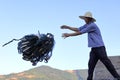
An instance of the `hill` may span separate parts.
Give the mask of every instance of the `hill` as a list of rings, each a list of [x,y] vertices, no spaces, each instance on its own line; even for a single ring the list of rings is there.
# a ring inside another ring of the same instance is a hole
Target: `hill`
[[[17,73],[6,75],[0,75],[0,80],[81,80],[81,79],[85,80],[84,77],[86,77],[86,70],[67,70],[65,71],[49,67],[50,66],[39,66],[41,67],[37,67],[23,72]]]

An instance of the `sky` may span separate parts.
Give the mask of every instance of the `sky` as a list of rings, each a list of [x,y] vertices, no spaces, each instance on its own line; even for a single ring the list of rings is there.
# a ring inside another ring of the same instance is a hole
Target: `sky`
[[[108,57],[109,56],[119,56],[120,54],[120,42],[119,44],[120,38],[119,36],[120,32],[120,24],[119,20],[120,18],[119,13],[120,15],[120,10],[119,6],[120,0],[0,0],[0,37],[1,35],[0,44],[0,74],[7,74],[21,72],[33,68],[44,65],[48,66],[62,70],[84,69],[88,69],[88,64],[90,48],[88,48],[87,38],[87,34],[84,34],[79,36],[71,37],[64,39],[61,37],[62,33],[70,33],[73,31],[66,30],[62,30],[61,31],[60,26],[65,25],[67,25],[75,27],[79,27],[85,24],[83,20],[79,19],[79,17],[77,16],[84,15],[84,13],[88,11],[92,12],[93,16],[96,20],[95,24],[97,24],[101,31],[104,42],[106,47]],[[30,34],[37,34],[38,30],[42,33],[47,34],[45,33],[50,33],[54,34],[55,44],[55,46],[53,50],[53,54],[51,58],[48,63],[40,62],[36,66],[32,66],[31,62],[24,61],[21,54],[18,54],[17,45],[18,42],[15,41],[9,44],[4,47],[2,47],[3,44],[13,39],[13,38],[17,38],[17,39],[21,38],[25,35]]]

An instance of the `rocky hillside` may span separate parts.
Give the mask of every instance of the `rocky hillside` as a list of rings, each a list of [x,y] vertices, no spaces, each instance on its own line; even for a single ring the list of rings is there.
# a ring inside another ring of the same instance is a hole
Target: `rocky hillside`
[[[56,69],[46,66],[39,66],[41,67],[37,67],[23,72],[17,73],[6,75],[0,75],[0,80],[85,80],[86,78],[86,72],[88,71],[84,70],[67,70],[65,71]]]

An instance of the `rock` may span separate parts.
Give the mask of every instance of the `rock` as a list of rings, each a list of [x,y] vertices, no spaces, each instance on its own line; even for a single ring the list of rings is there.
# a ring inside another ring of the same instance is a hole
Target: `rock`
[[[94,80],[114,80],[113,76],[111,74],[103,64],[101,61],[98,61],[98,62],[95,68],[94,75]],[[109,58],[114,66],[116,70],[118,73],[119,75],[120,73],[120,56],[113,56],[109,57]]]

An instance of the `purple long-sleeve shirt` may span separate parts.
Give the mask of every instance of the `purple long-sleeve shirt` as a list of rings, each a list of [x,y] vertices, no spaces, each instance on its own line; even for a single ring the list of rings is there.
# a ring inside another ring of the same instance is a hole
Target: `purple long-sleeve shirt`
[[[78,28],[79,30],[82,34],[87,33],[88,33],[88,47],[99,47],[104,46],[104,43],[102,38],[101,33],[97,25],[93,22],[92,22],[88,24],[86,24]]]

